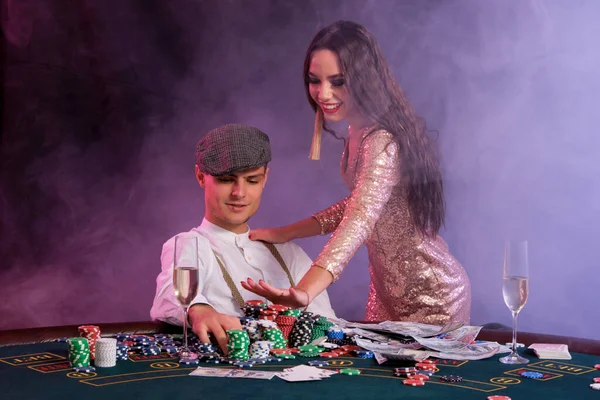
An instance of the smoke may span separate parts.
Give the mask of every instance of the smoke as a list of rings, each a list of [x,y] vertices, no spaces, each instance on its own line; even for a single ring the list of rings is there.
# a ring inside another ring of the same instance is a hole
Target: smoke
[[[326,135],[320,162],[307,161],[314,116],[306,101],[300,73],[307,44],[320,27],[343,18],[363,23],[377,38],[399,82],[430,129],[438,130],[448,206],[445,238],[472,278],[474,323],[509,322],[510,315],[502,302],[500,287],[503,239],[517,235],[531,240],[531,296],[522,316],[522,329],[592,337],[599,327],[584,316],[592,311],[597,262],[594,250],[598,229],[597,149],[600,144],[595,131],[599,117],[593,106],[600,84],[595,69],[599,57],[593,42],[600,32],[593,18],[599,7],[595,2],[525,1],[484,2],[472,0],[435,1],[265,1],[237,0],[146,2],[142,0],[83,2],[73,9],[37,0],[18,2],[4,0],[2,25],[6,43],[1,161],[1,254],[3,258],[0,329],[92,322],[148,320],[163,241],[200,223],[203,213],[202,193],[193,177],[193,146],[205,132],[223,123],[239,122],[257,126],[271,136],[274,157],[261,208],[251,222],[251,227],[278,226],[296,221],[330,205],[349,194],[339,175],[340,142]],[[363,319],[369,279],[365,249],[357,254],[340,280],[328,290],[335,310],[346,319]],[[298,242],[314,258],[327,238],[318,237]]]

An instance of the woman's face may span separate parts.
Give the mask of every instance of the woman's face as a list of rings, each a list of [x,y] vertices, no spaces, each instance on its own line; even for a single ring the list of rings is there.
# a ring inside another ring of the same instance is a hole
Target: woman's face
[[[308,72],[309,92],[312,98],[323,111],[325,119],[332,122],[337,122],[346,119],[354,113],[351,97],[345,84],[345,79],[340,67],[337,55],[331,51],[326,49],[322,49],[313,52]]]

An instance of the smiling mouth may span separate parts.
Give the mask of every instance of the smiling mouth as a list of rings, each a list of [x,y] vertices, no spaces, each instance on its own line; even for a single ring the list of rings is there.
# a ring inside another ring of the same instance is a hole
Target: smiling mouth
[[[247,205],[243,204],[238,204],[226,203],[227,207],[234,211],[240,211],[244,209]]]
[[[323,112],[331,114],[337,112],[340,108],[343,103],[341,101],[340,103],[330,104],[320,103]]]

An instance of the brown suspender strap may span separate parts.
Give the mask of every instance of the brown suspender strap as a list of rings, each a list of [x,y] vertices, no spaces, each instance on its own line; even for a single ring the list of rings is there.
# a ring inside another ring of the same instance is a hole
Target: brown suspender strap
[[[216,258],[220,268],[223,276],[230,290],[233,297],[240,307],[243,307],[245,303],[241,294],[235,285],[230,275],[219,258],[215,253],[215,258]],[[262,242],[267,248],[278,262],[284,271],[287,275],[291,286],[295,286],[293,279],[289,270],[285,262],[278,251],[274,245],[270,243]]]
[[[240,308],[244,306],[244,301],[239,291],[235,285],[231,277],[218,257],[215,255],[216,258],[222,272],[224,278],[235,300],[239,304]]]
[[[290,272],[285,262],[278,251],[274,244],[269,243],[265,242],[261,242],[264,244],[274,257],[279,263],[287,275],[291,286],[294,287],[295,285],[294,281]]]

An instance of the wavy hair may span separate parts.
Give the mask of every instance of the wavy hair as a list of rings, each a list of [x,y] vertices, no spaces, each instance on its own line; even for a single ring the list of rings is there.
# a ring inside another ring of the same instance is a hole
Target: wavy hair
[[[394,136],[399,145],[401,170],[407,181],[408,201],[414,225],[424,235],[436,235],[444,224],[445,206],[443,186],[435,140],[429,137],[423,119],[417,116],[413,108],[396,81],[374,37],[360,24],[349,21],[338,21],[324,28],[317,33],[308,47],[304,63],[304,84],[309,103],[316,112],[319,107],[310,95],[308,74],[313,52],[326,48],[337,55],[346,86],[359,112],[374,124],[369,134],[383,128]],[[324,129],[336,136],[324,120]]]

